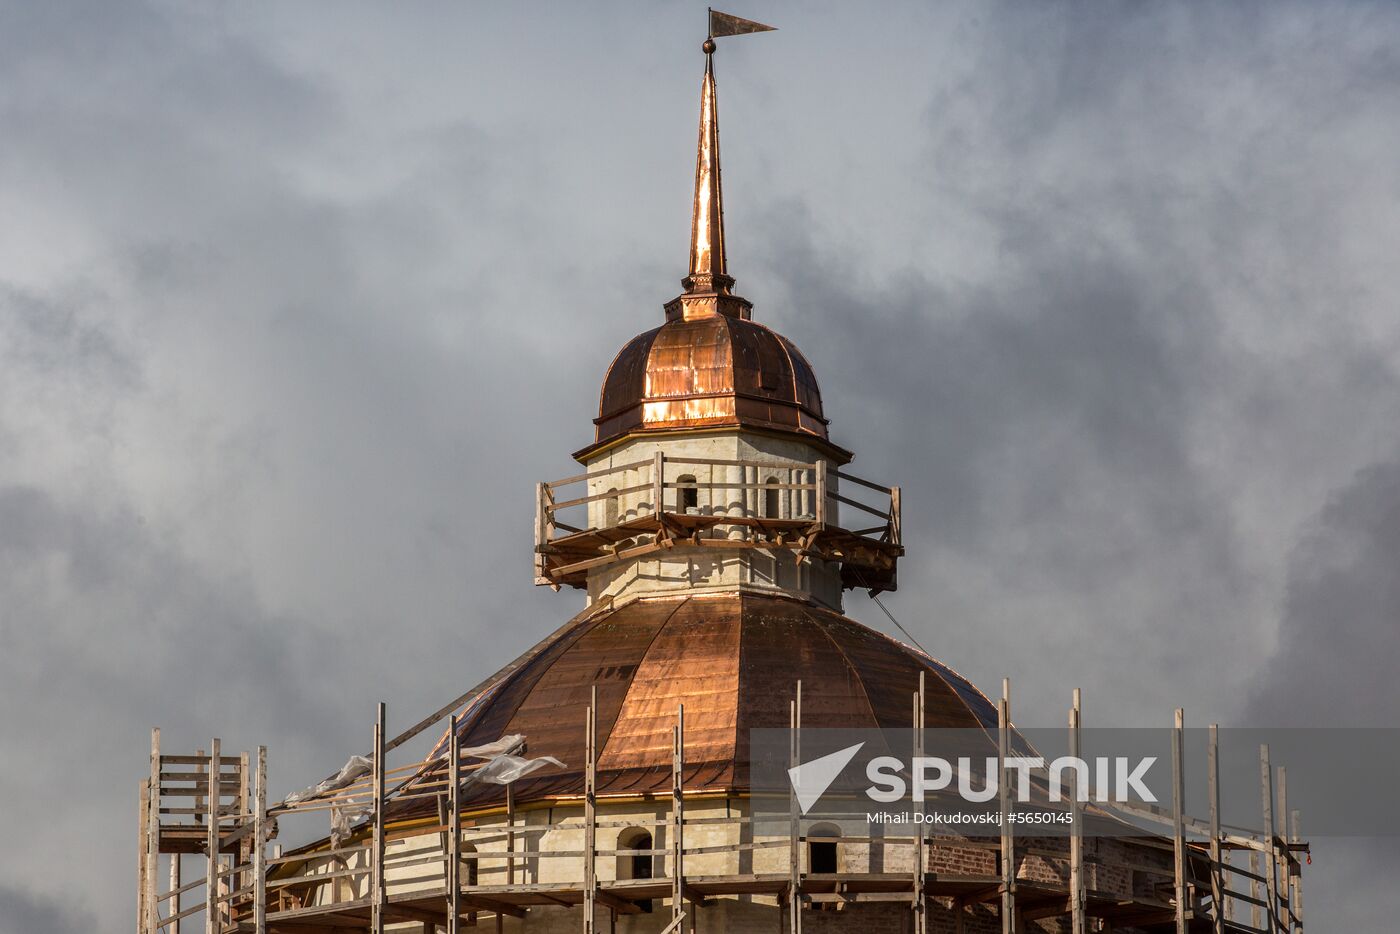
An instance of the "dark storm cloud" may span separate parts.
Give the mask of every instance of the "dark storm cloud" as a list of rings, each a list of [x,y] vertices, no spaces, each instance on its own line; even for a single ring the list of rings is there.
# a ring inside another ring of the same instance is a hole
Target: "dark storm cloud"
[[[68,898],[44,898],[8,885],[0,884],[0,934],[77,934],[95,929],[95,915],[74,908]]]
[[[1400,590],[1400,464],[1390,462],[1366,467],[1334,494],[1310,522],[1290,558],[1277,645],[1251,680],[1245,709],[1249,722],[1283,726],[1395,726],[1400,704]],[[1389,892],[1400,863],[1400,847],[1394,839],[1321,839],[1313,847],[1322,910],[1341,914],[1344,893],[1388,893],[1368,899],[1353,899],[1343,914],[1352,930],[1380,930],[1390,923],[1400,899]],[[1291,784],[1306,832],[1309,796],[1332,793],[1330,789],[1303,789]]]
[[[1260,724],[1314,726],[1356,725],[1393,726],[1400,709],[1400,680],[1394,676],[1400,665],[1400,464],[1392,462],[1367,467],[1332,497],[1310,523],[1291,557],[1276,648],[1254,682],[1247,708],[1251,719]]]

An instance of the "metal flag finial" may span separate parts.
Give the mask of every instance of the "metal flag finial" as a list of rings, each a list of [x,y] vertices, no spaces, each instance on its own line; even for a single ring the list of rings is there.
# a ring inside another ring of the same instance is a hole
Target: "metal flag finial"
[[[727,273],[724,240],[717,101],[711,54],[715,51],[714,38],[773,30],[773,27],[709,9],[709,33],[702,48],[706,55],[706,67],[703,82],[692,221],[692,234],[688,276],[682,281],[687,293],[728,293],[734,281]]]
[[[708,11],[708,34],[711,39],[718,37],[748,34],[765,31],[774,31],[775,27],[710,9]]]

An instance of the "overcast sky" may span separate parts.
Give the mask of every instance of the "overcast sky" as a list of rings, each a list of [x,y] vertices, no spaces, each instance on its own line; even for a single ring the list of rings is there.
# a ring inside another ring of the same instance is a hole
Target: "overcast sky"
[[[152,724],[171,748],[269,746],[273,787],[291,790],[368,746],[374,702],[387,701],[392,731],[447,701],[577,612],[581,597],[531,587],[532,483],[572,473],[569,453],[590,442],[599,383],[616,349],[660,320],[684,273],[705,8],[692,4],[15,2],[0,2],[0,728],[6,847],[0,847],[0,931],[10,934],[129,931],[134,910],[136,789]],[[1400,5],[1375,3],[787,3],[754,0],[732,12],[779,25],[779,33],[723,40],[717,57],[731,271],[758,318],[800,345],[820,377],[834,441],[856,451],[859,474],[904,486],[906,557],[889,606],[926,647],[991,692],[1009,674],[1019,722],[1061,724],[1071,686],[1085,689],[1085,725],[1166,725],[1179,704],[1192,724],[1393,724],[1400,709],[1400,211]],[[1306,904],[1326,930],[1380,930],[1397,909],[1397,842],[1317,841]],[[880,611],[858,595],[847,612],[882,627]]]

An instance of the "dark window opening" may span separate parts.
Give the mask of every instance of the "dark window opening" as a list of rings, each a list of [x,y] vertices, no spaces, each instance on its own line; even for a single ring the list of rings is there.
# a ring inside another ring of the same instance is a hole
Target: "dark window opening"
[[[683,475],[677,478],[679,512],[686,513],[691,509],[698,509],[698,489],[695,475]]]
[[[764,499],[763,516],[769,518],[780,518],[781,505],[780,500],[781,491],[776,487],[779,481],[775,478],[768,478],[764,492]]]
[[[628,879],[653,879],[653,857],[651,853],[618,854],[617,878],[621,880]],[[618,850],[650,850],[654,848],[652,834],[643,828],[628,828],[618,836]],[[652,900],[637,901],[643,912],[650,913],[653,909]]]
[[[839,834],[837,828],[824,825],[819,825],[810,832],[808,844],[808,872],[815,874],[834,874],[839,871],[838,844],[836,838]]]

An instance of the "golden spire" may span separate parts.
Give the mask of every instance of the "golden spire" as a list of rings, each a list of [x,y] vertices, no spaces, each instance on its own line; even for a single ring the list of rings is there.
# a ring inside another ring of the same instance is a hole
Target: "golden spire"
[[[706,54],[706,67],[703,79],[692,222],[689,274],[682,283],[689,294],[712,292],[727,294],[734,280],[727,275],[724,238],[717,102],[712,60],[714,41],[707,38],[703,47]]]
[[[708,15],[709,33],[702,46],[706,59],[702,91],[689,264],[689,273],[682,281],[684,293],[665,305],[667,320],[692,319],[716,315],[724,315],[746,319],[750,318],[752,307],[749,302],[731,293],[734,280],[728,275],[724,239],[717,102],[713,69],[714,37],[771,31],[773,27],[709,9]]]

